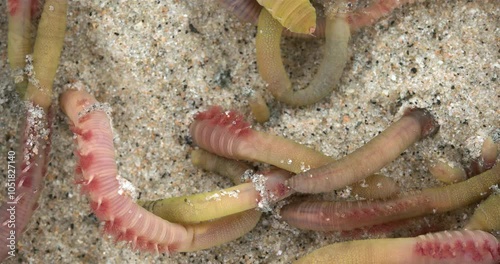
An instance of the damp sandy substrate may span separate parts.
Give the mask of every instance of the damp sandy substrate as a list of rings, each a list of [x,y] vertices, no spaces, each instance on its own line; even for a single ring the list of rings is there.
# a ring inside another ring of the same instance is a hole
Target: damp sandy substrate
[[[255,54],[255,26],[243,23],[212,1],[70,1],[68,28],[60,66],[56,77],[54,100],[69,81],[81,80],[100,101],[112,104],[114,128],[119,139],[116,144],[119,173],[135,185],[142,198],[172,197],[229,187],[231,182],[217,175],[194,168],[190,162],[190,151],[194,148],[188,134],[188,127],[195,113],[212,105],[238,109],[251,119],[247,102],[249,92],[255,89],[264,93],[271,109],[271,120],[263,125],[254,124],[256,129],[295,140],[337,158],[355,150],[397,119],[405,106],[427,107],[442,125],[437,136],[413,146],[382,171],[385,175],[395,178],[405,190],[440,185],[428,173],[427,162],[438,159],[463,163],[478,153],[482,137],[500,127],[499,49],[500,37],[500,6],[494,1],[432,1],[405,6],[375,25],[354,34],[351,43],[351,60],[344,72],[340,86],[331,96],[313,106],[296,109],[277,103],[265,90],[265,84],[257,74]],[[43,263],[287,263],[321,246],[338,241],[367,238],[363,231],[344,234],[299,231],[279,221],[274,214],[265,214],[252,232],[235,241],[211,249],[190,253],[180,253],[169,256],[134,252],[123,244],[116,244],[101,234],[100,224],[90,210],[87,198],[81,195],[73,180],[75,161],[71,132],[62,113],[58,110],[55,122],[50,165],[39,207],[26,233],[18,242],[19,252],[12,262]],[[21,103],[15,94],[7,63],[7,18],[0,16],[0,104],[1,158],[4,162],[8,151],[16,148]],[[284,59],[296,87],[303,87],[310,81],[321,58],[322,40],[284,39],[282,44]],[[430,216],[395,233],[372,235],[377,237],[413,234],[423,230],[457,229],[464,225],[474,206],[447,214]],[[1,165],[2,181],[6,179],[5,165]],[[5,2],[1,1],[0,10],[5,10]]]

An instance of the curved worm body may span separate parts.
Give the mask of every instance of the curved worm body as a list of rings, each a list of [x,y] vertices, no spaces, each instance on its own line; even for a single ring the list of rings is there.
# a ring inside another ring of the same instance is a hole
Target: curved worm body
[[[248,100],[250,108],[252,115],[257,122],[260,123],[264,123],[268,121],[270,117],[270,110],[261,94],[257,92],[254,92],[250,97]]]
[[[190,125],[190,133],[195,143],[200,147],[208,151],[227,158],[242,160],[264,162],[289,171],[296,173],[326,164],[332,159],[319,152],[284,138],[267,134],[251,129],[250,125],[244,121],[242,116],[234,111],[223,111],[219,106],[214,106],[206,111],[198,113],[194,118],[194,122]]]
[[[260,75],[268,85],[268,89],[276,99],[292,106],[301,106],[310,105],[318,102],[331,93],[338,84],[348,58],[347,52],[347,48],[350,37],[350,30],[345,18],[339,16],[332,19],[327,19],[326,32],[326,40],[324,51],[323,59],[318,71],[308,87],[297,91],[293,91],[292,86],[282,62],[280,44],[282,26],[266,11],[262,9],[259,19],[256,41],[257,59],[257,64]]]
[[[442,161],[437,161],[432,163],[428,169],[432,176],[441,181],[445,183],[453,183],[462,181],[467,179],[466,172],[459,164],[455,164]]]
[[[464,228],[467,229],[475,229],[489,231],[494,231],[492,230],[500,231],[500,193],[497,191],[492,194],[476,208],[476,209],[470,220]]]
[[[2,244],[0,248],[0,261],[6,258],[15,256],[16,243],[25,229],[32,215],[39,205],[37,203],[43,188],[43,178],[46,174],[49,160],[52,114],[50,110],[48,116],[41,107],[34,106],[32,103],[26,102],[26,119],[21,140],[20,152],[14,153],[8,155],[8,174],[6,186],[8,191],[5,201],[0,208],[0,237]]]
[[[285,198],[293,193],[284,184],[291,174],[283,170],[276,170],[250,176],[253,182],[244,183],[230,188],[222,190],[186,196],[149,201],[138,201],[139,204],[149,211],[162,218],[169,221],[179,223],[193,223],[211,220],[223,217],[259,207],[260,209],[269,210],[269,205]]]
[[[316,25],[316,12],[309,0],[257,0],[258,3],[264,7],[272,16],[275,19],[282,25],[290,31],[293,32],[305,34],[310,34],[314,33]]]
[[[283,220],[295,227],[302,229],[321,231],[343,231],[421,216],[434,213],[439,213],[457,209],[479,201],[488,195],[492,186],[500,183],[500,166],[498,165],[492,169],[477,176],[462,182],[442,187],[430,188],[417,192],[400,196],[393,199],[381,201],[357,201],[353,202],[343,201],[339,202],[313,201],[296,202],[285,206],[281,209],[281,215]]]
[[[472,160],[469,165],[465,167],[465,172],[469,178],[474,176],[491,168],[496,162],[498,154],[498,149],[497,145],[493,140],[491,136],[487,136],[484,141],[481,150],[480,156]]]
[[[114,155],[113,138],[108,107],[97,102],[94,97],[83,91],[70,90],[62,94],[60,99],[63,112],[67,115],[72,125],[72,129],[76,136],[76,142],[78,146],[76,153],[79,158],[79,166],[77,170],[79,182],[82,186],[83,191],[88,193],[92,209],[99,219],[106,222],[104,231],[114,236],[118,241],[122,240],[130,243],[132,247],[157,252],[191,251],[211,247],[238,238],[253,228],[260,217],[260,213],[251,211],[223,218],[210,222],[184,226],[166,221],[135,204],[131,198],[125,195],[117,178],[117,169]]]
[[[406,149],[417,141],[437,133],[439,126],[433,117],[427,110],[419,108],[406,109],[404,116],[366,144],[340,160],[331,163],[327,165],[298,174],[290,179],[288,183],[291,188],[299,192],[306,193],[317,193],[326,192],[338,189],[363,179],[378,171],[388,163],[395,159]]]
[[[295,264],[304,263],[318,263],[359,264],[397,264],[401,263],[414,264],[424,263],[429,264],[449,264],[470,263],[492,264],[500,262],[500,245],[498,240],[490,234],[482,231],[475,231],[462,230],[458,231],[446,231],[437,233],[433,233],[410,238],[374,239],[353,241],[333,244],[316,250],[295,262]]]

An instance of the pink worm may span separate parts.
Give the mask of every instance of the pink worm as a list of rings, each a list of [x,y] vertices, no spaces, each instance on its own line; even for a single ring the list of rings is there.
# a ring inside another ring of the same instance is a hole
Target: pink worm
[[[192,251],[224,243],[239,237],[253,228],[259,219],[261,213],[251,209],[243,213],[221,218],[211,222],[183,226],[175,223],[168,222],[146,210],[137,204],[122,191],[118,180],[112,131],[106,105],[99,104],[94,97],[83,91],[69,90],[62,94],[60,100],[62,109],[72,124],[72,129],[76,136],[77,149],[76,154],[79,158],[79,165],[77,169],[77,182],[82,185],[82,190],[88,193],[92,209],[97,217],[106,223],[104,231],[116,237],[117,241],[123,240],[129,242],[132,247],[159,253],[161,252]]]
[[[432,264],[473,263],[490,264],[499,263],[500,259],[500,244],[496,238],[490,234],[483,231],[477,231],[461,230],[459,231],[447,231],[408,238],[380,239],[360,240],[333,244],[316,250],[300,259],[294,264],[305,263],[333,263],[382,264],[403,263],[412,264],[423,263]]]
[[[11,178],[8,179],[7,187],[15,187],[14,194],[8,193],[6,202],[0,208],[0,236],[2,244],[0,248],[0,261],[8,257],[12,257],[15,255],[16,243],[25,229],[32,215],[38,206],[37,202],[40,196],[43,185],[43,178],[46,174],[49,160],[52,114],[51,109],[48,116],[40,107],[36,107],[31,103],[27,101],[26,120],[24,126],[20,149],[15,158],[17,160],[15,172],[15,182],[11,182]]]
[[[325,231],[332,231],[349,230],[399,220],[435,213],[441,213],[457,209],[479,201],[491,192],[491,186],[495,185],[500,183],[500,164],[490,170],[465,181],[441,187],[429,188],[416,192],[399,196],[390,200],[362,201],[351,202],[343,201],[338,202],[320,201],[309,201],[297,202],[284,206],[281,210],[282,219],[294,227],[310,230]]]
[[[24,5],[25,6],[30,6],[31,13],[31,17],[35,17],[36,13],[39,11],[39,7],[40,1],[38,0],[8,0],[7,5],[9,15],[13,16],[17,15],[18,11],[22,10]]]
[[[369,6],[347,13],[347,20],[350,25],[351,32],[357,31],[363,27],[373,25],[381,18],[390,14],[395,9],[405,4],[410,3],[410,4],[415,2],[415,0],[374,0]],[[241,20],[248,23],[257,24],[259,14],[262,8],[257,2],[256,0],[219,0],[220,3],[227,9],[235,15]],[[282,31],[284,35],[288,36],[308,38],[312,37],[325,38],[326,19],[317,17],[316,29],[313,35],[309,35],[291,32],[287,30]],[[351,1],[355,3],[356,1]]]

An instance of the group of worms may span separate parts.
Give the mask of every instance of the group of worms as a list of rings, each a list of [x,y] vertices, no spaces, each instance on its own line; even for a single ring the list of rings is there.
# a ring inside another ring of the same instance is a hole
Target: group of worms
[[[230,188],[193,195],[149,201],[143,200],[135,201],[119,176],[115,158],[110,106],[97,100],[78,85],[72,84],[60,97],[60,105],[74,135],[78,160],[75,179],[88,198],[94,214],[105,223],[104,230],[118,241],[126,241],[132,249],[161,253],[185,252],[205,249],[237,239],[253,229],[263,213],[274,209],[277,202],[297,193],[310,194],[331,192],[348,187],[358,199],[334,201],[296,200],[281,207],[278,213],[283,221],[298,229],[321,231],[344,231],[396,226],[402,221],[453,210],[483,201],[463,229],[426,234],[415,237],[359,240],[334,244],[318,249],[300,259],[296,263],[429,263],[498,263],[500,259],[500,243],[489,231],[500,230],[500,198],[498,187],[500,180],[500,166],[496,165],[498,146],[492,137],[486,137],[479,157],[463,168],[437,163],[429,170],[446,185],[403,193],[394,180],[377,173],[417,141],[427,140],[439,131],[439,125],[429,109],[405,108],[400,118],[365,145],[338,160],[288,139],[254,130],[241,114],[214,106],[196,114],[190,128],[191,139],[199,148],[190,153],[194,166],[229,177],[236,186]],[[277,100],[291,106],[311,105],[326,98],[338,84],[348,58],[347,54],[351,34],[409,1],[397,0],[379,0],[365,8],[354,10],[355,2],[338,1],[325,7],[325,18],[317,17],[315,8],[306,0],[261,1],[220,0],[221,4],[244,21],[258,24],[256,44],[258,69],[270,92]],[[51,103],[52,86],[64,38],[67,1],[47,0],[42,12],[35,43],[31,43],[30,21],[39,1],[11,0],[9,4],[9,61],[14,73],[17,90],[27,103],[26,120],[20,144],[21,161],[17,165],[16,185],[19,222],[15,230],[21,234],[35,209],[49,160],[52,111]],[[300,37],[325,37],[325,52],[318,72],[308,87],[294,91],[281,61],[280,40],[282,33]],[[266,122],[270,111],[258,95],[250,107],[258,122]],[[2,207],[0,233],[5,242],[10,231],[6,226],[5,203]],[[247,162],[258,162],[272,165],[270,170],[256,171]],[[0,258],[10,257],[3,247]]]

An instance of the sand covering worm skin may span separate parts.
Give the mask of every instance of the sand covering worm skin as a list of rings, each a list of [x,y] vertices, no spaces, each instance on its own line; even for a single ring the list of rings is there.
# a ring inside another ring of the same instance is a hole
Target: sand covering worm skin
[[[99,103],[89,94],[83,91],[67,90],[60,98],[62,110],[68,117],[72,126],[72,130],[76,136],[77,149],[76,154],[79,158],[79,165],[76,177],[84,192],[88,193],[92,209],[99,219],[106,222],[104,231],[114,236],[119,241],[127,241],[134,248],[158,252],[192,251],[211,247],[237,238],[251,230],[256,225],[261,213],[253,210],[223,218],[214,221],[185,226],[164,220],[141,207],[125,194],[119,183],[116,164],[114,155],[113,138],[109,115],[109,109],[104,105]]]
[[[395,159],[405,150],[410,146],[419,140],[434,135],[439,130],[439,125],[430,112],[421,108],[411,108],[405,110],[404,116],[366,144],[343,158],[321,167],[310,170],[293,176],[288,182],[289,186],[296,191],[304,193],[317,193],[326,192],[341,188],[361,180],[369,176],[378,171],[388,163]]]
[[[281,137],[271,135],[258,131],[252,129],[249,123],[245,122],[243,117],[238,113],[234,111],[225,111],[220,107],[214,106],[206,110],[195,115],[194,120],[190,127],[190,133],[194,142],[200,147],[208,151],[223,157],[240,160],[255,161],[267,163],[294,173],[300,172],[308,168],[315,167],[328,163],[331,159],[323,154],[292,141]]]
[[[179,223],[193,223],[215,219],[231,215],[252,209],[258,208],[265,211],[269,211],[269,205],[285,198],[293,193],[290,189],[285,186],[285,181],[290,177],[290,173],[283,170],[270,170],[270,171],[258,173],[251,176],[251,182],[243,183],[233,187],[221,190],[211,192],[179,197],[162,199],[153,201],[140,201],[141,206],[166,220]]]
[[[34,14],[38,8],[38,1],[26,0],[10,0],[8,3],[8,55],[9,63],[15,79],[17,93],[22,97],[24,96],[28,82],[24,75],[24,70],[26,63],[26,56],[32,52],[32,33],[33,29],[32,20]]]
[[[310,264],[330,263],[347,264],[398,264],[402,263],[413,264],[423,263],[432,264],[454,264],[465,263],[490,264],[499,263],[500,259],[500,245],[497,239],[490,234],[483,231],[475,231],[462,230],[458,231],[447,231],[428,234],[410,238],[375,239],[351,241],[349,242],[337,243],[318,249],[296,261],[295,264],[305,263]]]
[[[348,44],[350,37],[350,31],[349,26],[344,17],[338,16],[327,20],[326,33],[326,41],[323,55],[323,59],[316,74],[308,87],[297,91],[292,90],[292,86],[284,67],[281,56],[280,42],[281,38],[282,26],[266,11],[262,9],[259,19],[256,41],[257,64],[259,73],[267,84],[269,90],[277,100],[293,106],[302,106],[314,104],[329,95],[338,84],[348,58],[347,51]]]
[[[353,202],[343,201],[338,202],[318,201],[307,201],[294,203],[284,206],[281,210],[281,215],[284,221],[297,228],[321,231],[335,231],[348,230],[390,222],[435,213],[440,213],[460,208],[479,201],[489,194],[492,186],[500,183],[500,165],[496,165],[492,169],[465,181],[458,183],[441,187],[430,188],[400,196],[392,199],[380,201],[357,201]]]
[[[52,116],[52,111],[47,115],[41,107],[34,106],[31,102],[26,102],[26,119],[23,125],[20,150],[14,158],[17,163],[15,164],[15,182],[12,182],[10,175],[6,186],[9,188],[7,199],[0,208],[0,238],[3,246],[0,249],[0,261],[8,257],[13,257],[15,254],[15,244],[13,245],[25,229],[32,215],[38,206],[38,200],[42,192],[43,186],[43,179],[46,174],[49,160]],[[15,219],[11,218],[13,212],[15,215]],[[11,186],[15,192],[10,191]],[[7,247],[10,245],[14,247]]]

